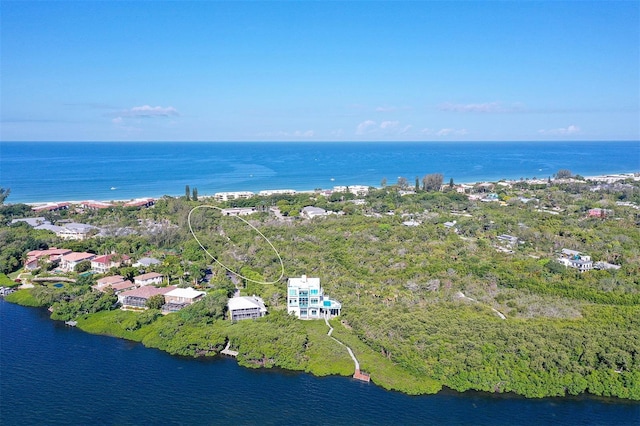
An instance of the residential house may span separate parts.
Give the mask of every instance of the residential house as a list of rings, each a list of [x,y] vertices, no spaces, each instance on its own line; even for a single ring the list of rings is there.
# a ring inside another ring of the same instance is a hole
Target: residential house
[[[118,301],[122,306],[120,308],[124,310],[129,309],[141,309],[139,308],[147,309],[146,306],[147,300],[151,297],[157,295],[163,295],[177,288],[176,286],[160,287],[148,286],[145,286],[121,292],[118,296]]]
[[[254,207],[247,207],[243,208],[230,208],[222,209],[220,213],[224,216],[243,216],[250,215],[257,212],[256,208]]]
[[[588,217],[591,218],[604,218],[611,214],[612,212],[611,210],[599,208],[593,208],[588,210]]]
[[[578,269],[578,271],[582,273],[593,269],[593,262],[590,256],[585,255],[578,251],[567,249],[562,249],[561,255],[558,259],[558,261],[567,267]]]
[[[91,253],[83,252],[72,252],[62,256],[60,263],[60,270],[67,272],[74,272],[75,268],[80,262],[86,261],[90,261],[97,256]]]
[[[190,287],[186,288],[176,288],[169,292],[164,294],[165,299],[165,303],[163,310],[167,312],[174,312],[194,303],[204,297],[206,293],[203,291],[198,291]]]
[[[287,299],[288,312],[301,319],[320,319],[326,317],[340,316],[341,304],[323,293],[319,278],[313,278],[303,275],[299,278],[288,278]]]
[[[318,217],[327,216],[328,214],[326,210],[318,207],[310,206],[305,206],[301,211],[301,216],[311,219]]]
[[[145,268],[149,267],[153,265],[156,265],[162,263],[158,259],[150,257],[144,257],[140,259],[139,260],[131,266],[136,267],[140,267]]]
[[[516,247],[519,241],[517,237],[505,234],[502,234],[497,237],[498,240],[505,245],[511,248],[512,248]]]
[[[136,288],[135,284],[130,281],[119,275],[110,276],[98,279],[96,285],[92,286],[95,290],[103,292],[110,288],[114,290],[115,294],[118,294],[124,291],[130,290]]]
[[[98,233],[100,229],[94,226],[80,223],[69,223],[62,226],[56,233],[57,236],[63,239],[68,240],[83,240],[90,237],[90,236]]]
[[[12,219],[11,224],[22,222],[26,223],[33,228],[45,224],[50,224],[52,223],[43,217],[35,217],[33,218],[24,218]]]
[[[129,256],[125,255],[114,254],[110,254],[97,257],[91,260],[91,267],[94,272],[98,273],[103,274],[107,272],[112,268],[116,268],[122,266],[122,264],[127,264],[130,260]]]
[[[56,247],[44,250],[32,250],[27,253],[27,258],[23,267],[27,270],[34,270],[42,266],[43,262],[59,262],[63,256],[73,252],[68,249],[57,249]]]
[[[228,304],[229,318],[233,321],[237,321],[247,319],[256,319],[265,316],[267,312],[263,299],[254,295],[252,296],[240,296],[234,297],[228,300]]]
[[[164,276],[162,274],[154,272],[151,272],[140,275],[134,277],[134,282],[137,286],[141,286],[156,285],[161,284],[162,280]]]
[[[362,185],[352,185],[350,186],[334,186],[333,191],[334,192],[348,192],[353,194],[357,196],[364,196],[368,194],[370,187]]]

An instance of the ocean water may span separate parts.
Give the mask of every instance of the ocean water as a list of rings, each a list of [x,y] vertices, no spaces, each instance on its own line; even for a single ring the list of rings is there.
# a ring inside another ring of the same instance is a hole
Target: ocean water
[[[318,188],[329,189],[336,185],[380,185],[383,178],[390,184],[397,182],[399,176],[405,177],[412,184],[415,178],[431,173],[442,173],[446,183],[452,177],[456,183],[490,180],[550,177],[560,169],[568,169],[583,176],[640,171],[640,142],[610,142],[392,142],[363,143],[359,142],[334,143],[282,142],[278,143],[164,142],[160,143],[56,142],[0,142],[0,187],[12,189],[7,202],[36,202],[72,200],[125,200],[141,197],[159,197],[165,195],[183,195],[186,185],[197,188],[200,196],[226,191],[257,191],[271,189],[312,190]]]
[[[0,300],[0,424],[5,425],[129,425],[152,424],[183,425],[301,425],[322,424],[345,425],[427,425],[432,424],[465,425],[640,425],[640,403],[623,400],[587,397],[527,399],[511,395],[445,392],[427,396],[409,396],[343,377],[316,377],[305,374],[277,370],[240,368],[233,359],[219,358],[205,360],[176,357],[124,340],[88,334],[49,319],[47,310],[22,307]]]

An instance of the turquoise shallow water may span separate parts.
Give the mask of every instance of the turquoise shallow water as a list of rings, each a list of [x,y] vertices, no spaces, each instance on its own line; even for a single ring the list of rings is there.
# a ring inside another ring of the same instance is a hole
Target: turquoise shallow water
[[[87,425],[91,424],[118,425],[161,424],[186,425],[294,425],[328,424],[341,425],[419,425],[440,424],[463,425],[634,425],[640,424],[640,404],[624,400],[584,397],[536,399],[529,400],[511,395],[497,395],[473,392],[464,393],[444,392],[437,395],[413,397],[380,389],[376,386],[341,377],[318,378],[305,374],[279,370],[249,369],[238,367],[234,360],[218,358],[205,360],[174,357],[160,351],[145,348],[139,344],[104,336],[95,336],[50,320],[46,310],[20,307],[0,300],[0,424],[5,425]]]
[[[331,188],[335,185],[366,185],[379,186],[384,177],[391,185],[400,175],[413,184],[415,178],[431,173],[443,173],[445,181],[466,182],[551,176],[562,168],[584,176],[600,174],[640,171],[640,142],[464,142],[326,143],[288,142],[276,143],[212,143],[174,142],[170,143],[0,142],[0,187],[12,189],[7,202],[33,202],[94,199],[109,200],[184,194],[185,186],[196,187],[201,196],[224,191],[257,191],[269,189],[311,190],[318,188]]]

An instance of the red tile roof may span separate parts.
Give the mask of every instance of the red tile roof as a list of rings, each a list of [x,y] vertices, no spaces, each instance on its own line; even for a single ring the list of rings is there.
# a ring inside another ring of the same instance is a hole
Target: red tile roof
[[[127,296],[139,297],[147,299],[152,296],[160,294],[164,295],[164,294],[169,292],[177,288],[176,286],[169,286],[160,288],[151,286],[145,286],[126,291],[120,294],[123,297],[129,297]]]

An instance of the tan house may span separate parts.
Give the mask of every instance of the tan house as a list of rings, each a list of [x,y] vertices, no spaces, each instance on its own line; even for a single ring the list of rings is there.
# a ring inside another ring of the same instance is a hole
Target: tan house
[[[73,272],[78,264],[83,261],[89,261],[96,257],[96,255],[91,253],[83,252],[80,253],[76,252],[72,252],[65,255],[61,257],[60,269],[67,272]]]
[[[32,270],[36,269],[41,266],[42,262],[50,262],[59,261],[65,255],[73,252],[68,249],[58,249],[54,247],[46,250],[32,250],[27,253],[27,258],[24,265],[25,269]]]
[[[121,305],[121,309],[125,310],[128,309],[147,309],[146,303],[149,298],[156,295],[163,295],[177,288],[174,286],[170,286],[161,288],[150,286],[145,286],[122,292],[118,296],[118,300]]]
[[[130,260],[129,256],[116,254],[110,254],[97,257],[91,260],[91,266],[92,270],[98,273],[102,274],[108,272],[112,268],[116,268],[122,266],[122,264],[127,264]]]
[[[159,273],[154,272],[151,272],[140,275],[134,277],[134,283],[138,286],[157,285],[162,283],[163,275]]]

